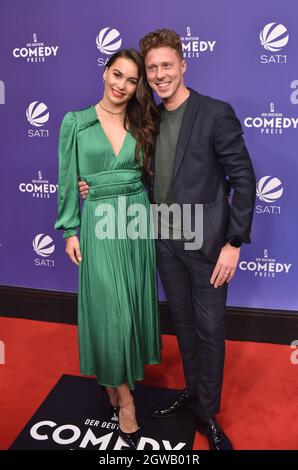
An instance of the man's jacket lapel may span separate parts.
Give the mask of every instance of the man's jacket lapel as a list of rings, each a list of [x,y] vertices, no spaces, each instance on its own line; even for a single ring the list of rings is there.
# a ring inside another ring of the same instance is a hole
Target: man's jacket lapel
[[[189,139],[193,129],[194,124],[196,120],[196,116],[199,110],[199,95],[190,89],[190,93],[189,100],[187,104],[183,118],[176,149],[176,153],[173,174],[172,181],[174,181],[178,173],[183,160]]]

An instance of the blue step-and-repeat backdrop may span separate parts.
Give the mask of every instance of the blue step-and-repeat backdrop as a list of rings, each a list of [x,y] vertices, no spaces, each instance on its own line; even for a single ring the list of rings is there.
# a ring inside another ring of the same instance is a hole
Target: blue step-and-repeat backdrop
[[[243,247],[238,272],[230,286],[228,305],[298,311],[298,250],[297,246],[298,142],[298,4],[297,0],[274,2],[270,0],[243,2],[236,0],[154,0],[150,1],[58,0],[0,0],[0,136],[1,171],[0,284],[72,292],[77,291],[77,269],[65,255],[65,243],[61,232],[55,231],[53,225],[56,217],[58,164],[57,146],[59,129],[62,117],[68,110],[77,110],[97,102],[102,93],[102,72],[111,52],[121,48],[138,47],[139,38],[147,32],[163,27],[175,29],[181,37],[188,68],[185,78],[186,84],[202,93],[231,102],[242,124],[245,139],[253,161],[258,182],[253,231],[253,244]],[[166,298],[161,288],[160,299]]]

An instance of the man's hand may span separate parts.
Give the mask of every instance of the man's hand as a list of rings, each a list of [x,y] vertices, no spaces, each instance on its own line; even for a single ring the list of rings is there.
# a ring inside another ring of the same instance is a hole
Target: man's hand
[[[80,250],[80,245],[79,240],[77,236],[73,236],[66,238],[66,252],[70,258],[72,262],[76,264],[78,266],[79,264],[82,260],[82,258]]]
[[[79,181],[78,184],[80,195],[82,198],[84,200],[88,194],[89,188],[89,187],[85,181]]]
[[[234,275],[239,261],[240,253],[240,248],[233,247],[228,242],[221,250],[220,254],[210,280],[210,282],[216,288],[227,282],[227,283],[231,280]]]

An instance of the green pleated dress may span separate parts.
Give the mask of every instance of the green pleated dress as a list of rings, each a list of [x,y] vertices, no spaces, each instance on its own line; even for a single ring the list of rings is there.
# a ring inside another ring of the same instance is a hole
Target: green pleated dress
[[[150,206],[147,195],[141,181],[141,168],[135,157],[135,139],[127,131],[120,153],[116,156],[92,106],[81,111],[67,113],[62,122],[59,143],[59,172],[58,215],[54,228],[64,230],[64,238],[77,234],[80,226],[80,245],[83,261],[79,264],[78,325],[80,365],[81,374],[96,375],[98,382],[105,386],[116,387],[127,382],[132,390],[136,380],[142,380],[144,376],[144,364],[159,364],[161,344],[157,297],[155,247],[154,240],[150,235]],[[140,236],[124,236],[130,223],[134,229],[135,212],[133,204],[140,204],[145,210],[145,218],[137,219],[143,226],[136,229]],[[89,193],[80,211],[78,188],[78,175],[89,184]],[[109,236],[101,235],[105,231],[109,231]]]

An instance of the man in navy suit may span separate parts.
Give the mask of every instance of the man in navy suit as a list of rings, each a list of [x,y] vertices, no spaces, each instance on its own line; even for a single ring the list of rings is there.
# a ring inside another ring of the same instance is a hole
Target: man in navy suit
[[[193,208],[197,203],[203,206],[202,245],[200,249],[186,249],[186,240],[183,234],[177,239],[172,221],[168,221],[169,237],[159,237],[157,241],[157,263],[174,323],[184,367],[186,389],[180,392],[177,397],[163,408],[155,410],[152,416],[156,418],[166,418],[193,406],[196,411],[197,430],[208,437],[210,448],[216,450],[233,450],[232,443],[214,417],[220,410],[225,348],[224,318],[228,284],[234,275],[238,264],[242,243],[249,243],[255,197],[255,177],[251,161],[242,137],[242,128],[231,106],[227,103],[204,96],[185,86],[183,78],[186,68],[180,37],[174,31],[163,29],[148,34],[140,40],[140,49],[144,58],[148,82],[153,90],[163,100],[160,109],[160,129],[156,144],[156,151],[153,163],[153,176],[148,184],[151,202],[168,206],[176,203],[182,208],[187,206]],[[230,204],[227,192],[227,180],[233,191]],[[193,228],[196,211],[191,211],[190,221]],[[82,196],[86,191],[86,187],[82,182],[80,189]]]
[[[157,264],[166,293],[176,332],[182,357],[187,388],[163,409],[155,410],[153,416],[157,418],[170,416],[190,406],[196,407],[198,430],[208,437],[210,448],[218,450],[232,449],[232,444],[217,422],[215,416],[220,410],[220,405],[225,349],[224,318],[228,283],[234,275],[238,264],[241,244],[249,243],[255,197],[255,177],[251,161],[243,140],[241,126],[231,106],[227,103],[201,95],[185,86],[183,79],[186,68],[180,37],[172,30],[158,30],[143,37],[140,42],[140,48],[145,61],[148,83],[162,100],[160,130],[157,140],[154,164],[154,176],[150,188],[152,201],[159,204],[203,205],[203,243],[200,250],[185,250],[185,240],[158,238],[157,243]],[[234,191],[230,207],[227,195],[227,178]]]

